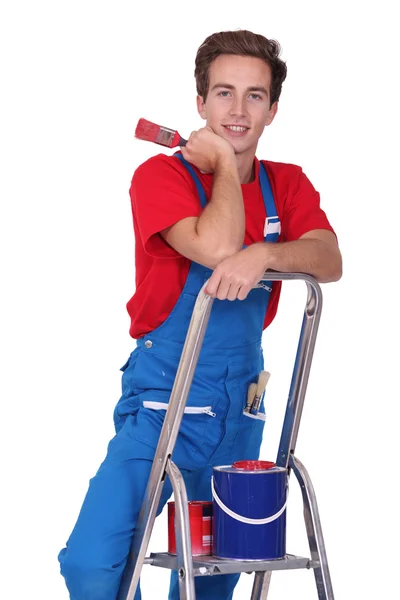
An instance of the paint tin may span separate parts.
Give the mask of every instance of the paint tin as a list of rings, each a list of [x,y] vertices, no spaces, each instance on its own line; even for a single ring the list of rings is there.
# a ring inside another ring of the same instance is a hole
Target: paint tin
[[[287,490],[287,470],[267,461],[239,461],[230,466],[214,467],[213,472],[212,488],[214,501],[213,522],[213,553],[216,557],[234,560],[268,560],[282,558],[286,555],[286,512]]]
[[[207,501],[192,501],[188,503],[191,539],[192,545],[192,556],[206,555],[210,555],[212,547],[212,524],[213,502]],[[172,554],[176,554],[175,517],[175,502],[168,502],[168,553]]]

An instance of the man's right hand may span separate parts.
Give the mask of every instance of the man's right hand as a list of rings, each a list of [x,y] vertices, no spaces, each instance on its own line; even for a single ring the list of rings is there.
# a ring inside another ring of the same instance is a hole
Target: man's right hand
[[[181,255],[193,261],[213,269],[223,260],[239,251],[243,245],[245,230],[245,214],[240,180],[233,146],[226,140],[214,133],[214,131],[208,126],[192,133],[186,146],[181,148],[183,157],[203,172],[214,174],[212,185],[211,197],[199,217],[186,217],[160,232],[164,240]],[[199,203],[198,198],[194,200]]]
[[[211,127],[207,126],[196,131],[192,131],[186,146],[181,148],[182,156],[189,162],[193,164],[204,173],[213,173],[217,170],[219,165],[232,160],[235,165],[235,158],[233,146],[226,140],[214,133]]]

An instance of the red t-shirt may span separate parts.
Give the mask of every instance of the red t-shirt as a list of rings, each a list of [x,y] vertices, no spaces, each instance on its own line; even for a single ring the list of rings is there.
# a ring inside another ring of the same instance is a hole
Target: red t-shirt
[[[138,167],[134,174],[130,190],[135,239],[136,291],[127,304],[127,309],[131,319],[130,336],[138,338],[152,331],[166,320],[177,301],[185,284],[191,261],[181,255],[165,242],[159,232],[184,218],[200,216],[202,210],[196,186],[189,172],[177,157],[161,154],[151,158]],[[308,231],[316,229],[327,229],[333,231],[324,212],[320,207],[320,197],[299,166],[263,160],[268,173],[278,215],[281,222],[281,231],[279,242],[296,240]],[[244,244],[248,245],[265,240],[263,233],[266,215],[264,203],[258,177],[260,164],[255,158],[255,177],[253,182],[241,185],[245,209],[246,229]],[[276,314],[282,282],[274,282],[269,304],[264,323],[264,329],[271,323]],[[195,169],[209,200],[212,190],[212,174],[202,174],[196,167]]]

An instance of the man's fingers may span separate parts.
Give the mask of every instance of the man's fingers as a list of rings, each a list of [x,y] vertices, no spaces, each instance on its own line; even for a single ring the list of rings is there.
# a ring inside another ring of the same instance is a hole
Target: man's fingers
[[[241,288],[241,286],[236,284],[231,284],[227,295],[227,299],[231,301],[233,301],[237,299],[238,298],[238,294]]]
[[[248,286],[241,286],[239,289],[237,297],[240,300],[245,300],[252,288]]]
[[[205,292],[206,293],[212,297],[216,298],[216,294],[219,284],[221,278],[216,271],[214,271],[208,282]]]
[[[212,275],[208,283],[205,291],[212,297],[216,298],[220,300],[225,300],[230,292],[230,288],[231,284],[228,278],[222,277],[216,269]],[[237,287],[233,286],[232,294],[237,293]]]
[[[227,299],[230,287],[230,282],[223,278],[220,281],[218,288],[216,292],[216,296],[219,300],[223,300]]]

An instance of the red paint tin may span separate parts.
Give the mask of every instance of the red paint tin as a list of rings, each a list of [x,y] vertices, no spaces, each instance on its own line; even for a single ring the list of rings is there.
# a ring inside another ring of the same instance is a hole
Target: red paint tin
[[[192,547],[192,555],[211,555],[212,545],[212,522],[213,502],[203,501],[192,501],[188,503],[190,528]],[[175,502],[168,502],[168,553],[172,554],[176,554],[175,519]]]

